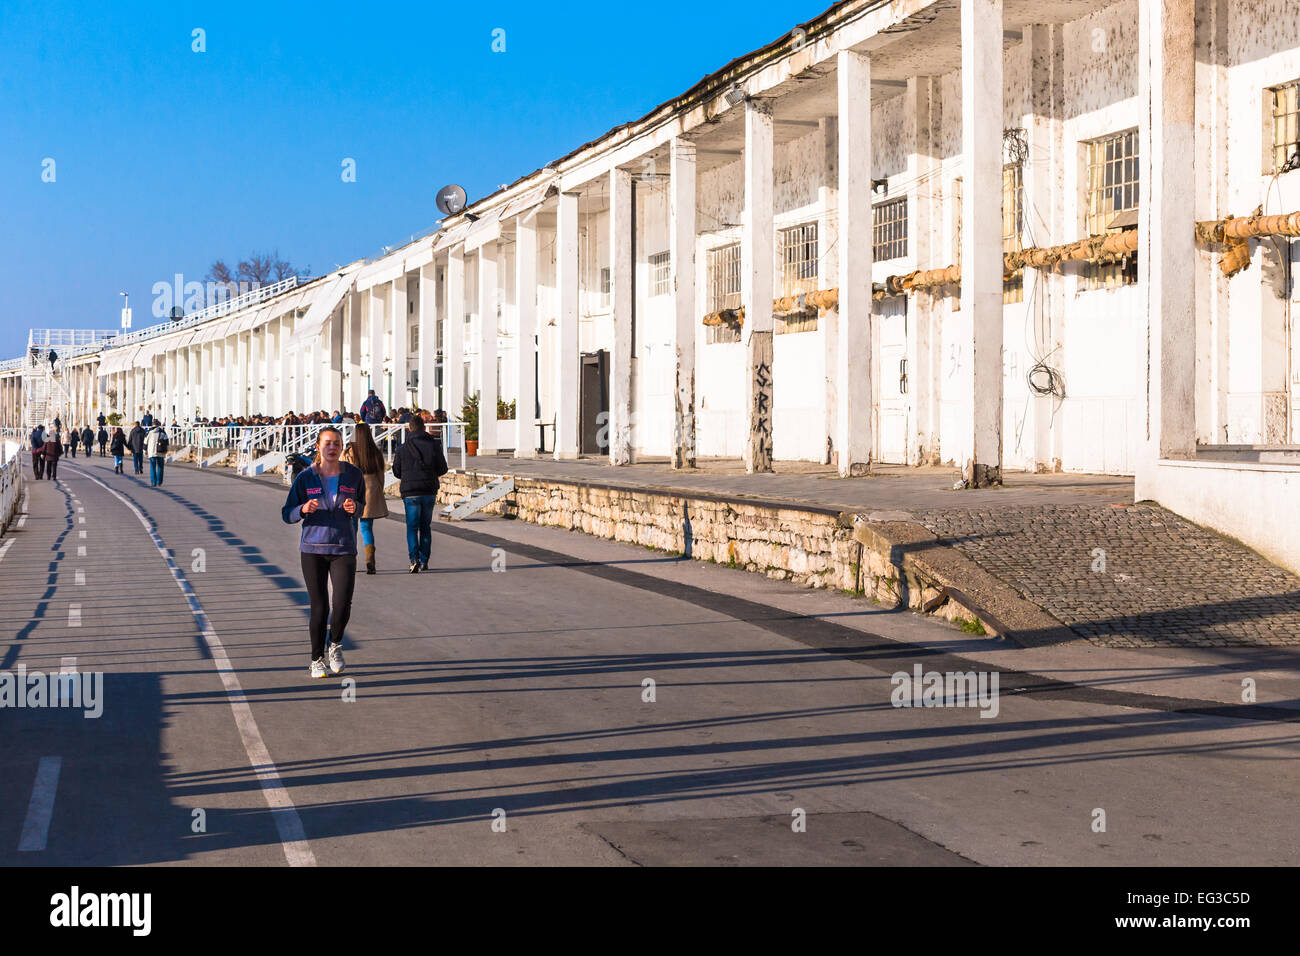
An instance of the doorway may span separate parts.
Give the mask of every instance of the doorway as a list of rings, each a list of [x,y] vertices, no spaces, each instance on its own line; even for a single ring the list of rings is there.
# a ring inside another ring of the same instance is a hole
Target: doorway
[[[609,410],[608,395],[609,371],[608,353],[605,349],[592,353],[584,353],[581,358],[580,427],[580,454],[603,454],[608,452],[608,414]],[[603,435],[606,441],[603,448],[600,440]]]

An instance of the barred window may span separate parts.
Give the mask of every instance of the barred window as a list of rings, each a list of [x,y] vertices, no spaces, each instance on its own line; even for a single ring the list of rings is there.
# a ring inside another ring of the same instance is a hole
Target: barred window
[[[1004,254],[1019,251],[1023,248],[1022,240],[1023,222],[1023,195],[1022,168],[1018,163],[1004,164],[1002,204]],[[1003,298],[1005,303],[1023,302],[1023,269],[1019,269],[1012,274],[1010,279],[1004,280]]]
[[[778,261],[780,265],[779,281],[782,297],[793,296],[816,290],[818,279],[818,234],[816,221],[779,230],[777,238]],[[774,331],[778,334],[817,330],[818,310],[815,307],[775,316]]]
[[[904,257],[907,253],[907,203],[906,196],[873,205],[873,260],[880,261]]]
[[[742,291],[741,278],[741,247],[738,242],[730,245],[710,250],[708,256],[709,312],[740,308]],[[740,329],[727,325],[707,326],[707,343],[740,342]]]
[[[666,251],[649,257],[649,262],[651,274],[651,296],[659,296],[671,294],[671,267],[670,252]]]
[[[1085,228],[1089,236],[1103,235],[1130,227],[1127,220],[1132,218],[1135,227],[1139,198],[1139,159],[1137,130],[1130,130],[1086,143],[1088,201]],[[1137,261],[1134,253],[1115,263],[1084,263],[1079,275],[1082,289],[1104,289],[1135,283],[1137,279]]]
[[[1266,171],[1269,175],[1300,167],[1300,81],[1273,88],[1269,92],[1271,96],[1272,144],[1272,167]]]

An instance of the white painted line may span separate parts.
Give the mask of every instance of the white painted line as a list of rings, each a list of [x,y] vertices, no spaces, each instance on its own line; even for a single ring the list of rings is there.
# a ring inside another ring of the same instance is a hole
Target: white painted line
[[[2,560],[8,550],[12,545],[16,539],[10,537],[0,547],[0,560]]]
[[[78,471],[82,475],[106,490],[131,510],[149,535],[187,601],[209,650],[226,692],[250,764],[261,784],[264,797],[271,811],[287,862],[292,866],[316,866],[316,860],[305,835],[300,817],[269,753],[235,671],[215,630],[208,619],[193,589],[147,519],[130,500],[92,475]]]
[[[78,518],[78,522],[79,524],[83,524],[85,523],[85,519],[84,515],[83,515]]]
[[[77,672],[77,657],[73,656],[66,656],[61,658],[60,671],[61,674],[69,674]]]
[[[70,603],[68,610],[68,627],[81,627],[81,605],[78,603]]]
[[[86,546],[82,545],[78,546],[77,557],[86,557]]]
[[[84,586],[86,582],[85,579],[85,571],[79,568],[75,570],[75,586]]]
[[[38,852],[45,850],[61,767],[61,756],[47,756],[40,759],[31,797],[18,848],[19,852]]]
[[[87,536],[87,532],[83,530],[79,531],[79,538],[84,540]]]
[[[83,513],[85,508],[79,505],[78,504],[77,511],[79,513]]]

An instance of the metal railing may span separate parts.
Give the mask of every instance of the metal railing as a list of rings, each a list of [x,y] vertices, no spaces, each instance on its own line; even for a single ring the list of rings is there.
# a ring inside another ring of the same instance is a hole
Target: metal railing
[[[116,336],[110,341],[95,347],[112,348],[138,342],[182,329],[189,328],[238,311],[289,291],[298,285],[299,279],[296,275],[215,304],[175,321],[170,321]]]

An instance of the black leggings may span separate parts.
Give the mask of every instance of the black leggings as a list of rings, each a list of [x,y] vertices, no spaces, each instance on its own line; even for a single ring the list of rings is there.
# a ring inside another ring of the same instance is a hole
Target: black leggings
[[[310,630],[312,646],[312,660],[320,659],[324,653],[328,618],[330,627],[330,635],[335,642],[341,642],[349,619],[355,581],[356,555],[322,555],[302,552],[300,556],[304,579],[310,598]]]

